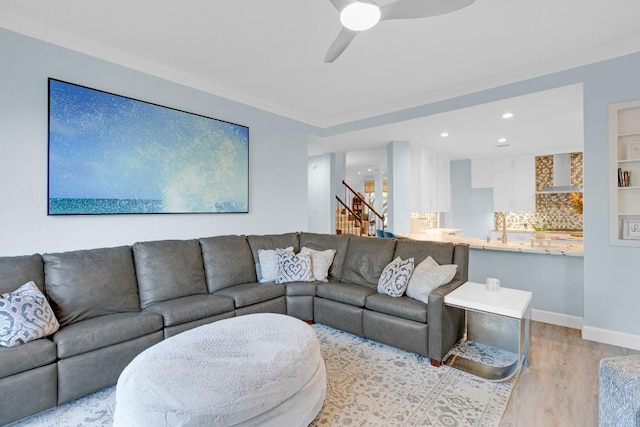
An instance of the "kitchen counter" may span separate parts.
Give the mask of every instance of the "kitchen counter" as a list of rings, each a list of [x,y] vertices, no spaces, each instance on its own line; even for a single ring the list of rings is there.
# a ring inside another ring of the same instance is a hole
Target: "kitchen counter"
[[[583,257],[583,247],[582,238],[573,236],[569,233],[555,232],[549,232],[543,247],[537,241],[533,246],[531,240],[524,242],[518,241],[503,243],[499,240],[494,240],[479,239],[455,235],[457,233],[463,231],[458,229],[433,229],[418,233],[397,234],[398,236],[416,240],[424,240],[459,243],[468,243],[472,249],[529,253],[537,254],[560,255]]]

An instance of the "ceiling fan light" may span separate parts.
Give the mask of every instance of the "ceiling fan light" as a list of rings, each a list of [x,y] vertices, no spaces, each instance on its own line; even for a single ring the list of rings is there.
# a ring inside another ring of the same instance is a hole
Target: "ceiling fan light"
[[[365,31],[375,26],[379,22],[381,15],[380,8],[375,4],[359,2],[354,2],[343,9],[340,14],[340,19],[343,26],[353,31]]]

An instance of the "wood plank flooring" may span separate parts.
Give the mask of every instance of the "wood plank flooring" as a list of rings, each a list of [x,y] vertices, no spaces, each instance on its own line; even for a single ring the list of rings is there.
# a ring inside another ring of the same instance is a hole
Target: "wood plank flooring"
[[[603,358],[640,353],[634,350],[583,340],[579,330],[538,322],[532,322],[531,365],[520,374],[501,422],[500,427],[577,427],[598,426],[598,377],[599,361]]]

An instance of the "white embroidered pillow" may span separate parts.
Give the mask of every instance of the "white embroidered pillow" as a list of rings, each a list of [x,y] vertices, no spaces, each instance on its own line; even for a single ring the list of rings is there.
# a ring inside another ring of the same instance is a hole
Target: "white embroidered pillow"
[[[277,249],[271,250],[267,250],[259,249],[258,254],[259,260],[257,268],[259,283],[268,283],[276,281],[278,270],[278,258],[276,254]],[[291,246],[283,250],[293,253],[293,247]]]
[[[276,283],[282,283],[306,281],[312,281],[313,277],[311,273],[311,259],[309,254],[304,253],[300,253],[296,255],[288,251],[280,249],[276,249],[276,253],[278,258],[278,271],[276,281]]]
[[[301,253],[309,254],[311,258],[311,262],[313,279],[319,281],[328,282],[328,272],[335,256],[336,250],[332,249],[321,251],[311,249],[307,247],[302,247]]]
[[[440,265],[430,256],[416,266],[410,279],[406,291],[406,295],[412,298],[423,302],[428,303],[429,294],[434,290],[440,286],[451,281],[455,275],[458,266],[454,264],[446,265]]]
[[[379,279],[377,289],[378,292],[394,297],[399,297],[403,295],[407,287],[414,268],[414,258],[409,258],[403,261],[399,256],[385,267]]]
[[[46,298],[32,280],[12,292],[0,295],[0,346],[12,347],[50,335],[59,330],[59,324]]]

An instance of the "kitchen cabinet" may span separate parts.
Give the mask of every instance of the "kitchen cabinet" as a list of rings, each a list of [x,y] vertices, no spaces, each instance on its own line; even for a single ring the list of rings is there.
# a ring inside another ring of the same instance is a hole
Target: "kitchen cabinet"
[[[493,184],[493,193],[494,211],[535,211],[535,158],[532,153],[531,155],[521,155],[495,158],[493,162],[494,167],[492,176]]]
[[[609,105],[609,123],[610,195],[610,241],[612,245],[640,247],[640,100]],[[623,176],[626,171],[629,179],[619,179],[619,175]]]
[[[421,147],[413,147],[411,151],[411,201],[410,205],[412,211],[432,211],[445,212],[450,209],[450,161],[447,157]]]

